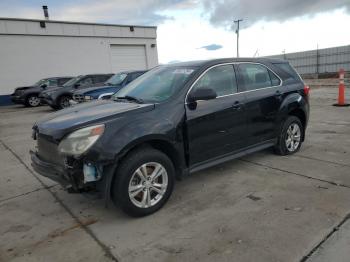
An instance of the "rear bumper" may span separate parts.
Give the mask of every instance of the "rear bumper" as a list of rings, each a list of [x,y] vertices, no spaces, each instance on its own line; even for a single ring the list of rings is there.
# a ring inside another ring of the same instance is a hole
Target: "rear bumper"
[[[36,152],[32,151],[30,151],[31,158],[32,162],[31,164],[33,168],[37,173],[54,181],[62,185],[62,186],[67,189],[73,187],[73,181],[68,177],[67,172],[63,167],[50,163],[44,161],[40,159]]]

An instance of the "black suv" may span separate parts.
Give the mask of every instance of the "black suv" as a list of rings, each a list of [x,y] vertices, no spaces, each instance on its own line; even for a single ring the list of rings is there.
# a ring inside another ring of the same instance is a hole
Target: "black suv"
[[[49,78],[43,79],[39,81],[31,86],[23,87],[19,87],[15,89],[13,94],[11,94],[11,99],[13,103],[19,104],[23,104],[30,107],[35,107],[40,105],[40,101],[39,97],[38,97],[41,92],[46,89],[50,89],[54,87],[61,86],[74,77],[51,77],[53,78]]]
[[[70,106],[70,102],[69,102],[72,98],[72,93],[77,89],[81,89],[90,87],[95,86],[102,86],[106,80],[110,78],[114,74],[91,74],[87,75],[81,75],[74,78],[64,84],[63,86],[43,91],[40,93],[39,97],[43,103],[46,103],[54,109],[60,109],[65,108]]]
[[[133,216],[142,216],[155,212],[167,201],[173,189],[174,179],[268,147],[274,147],[278,154],[286,155],[298,152],[304,139],[309,114],[308,89],[294,69],[284,60],[260,59],[225,59],[182,63],[156,67],[143,75],[122,89],[109,100],[100,100],[79,105],[50,115],[35,124],[33,128],[33,136],[37,141],[37,152],[31,151],[32,165],[38,173],[59,182],[71,192],[81,192],[89,190],[103,191],[106,201],[110,198],[127,213]]]

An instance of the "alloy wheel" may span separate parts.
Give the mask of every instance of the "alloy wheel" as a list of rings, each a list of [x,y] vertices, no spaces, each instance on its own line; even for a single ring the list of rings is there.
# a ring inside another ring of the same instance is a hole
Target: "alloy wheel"
[[[132,203],[136,206],[140,208],[147,208],[152,207],[158,203],[163,197],[167,189],[168,185],[168,175],[166,169],[159,163],[154,162],[150,162],[144,164],[138,168],[136,170],[131,177],[128,190],[130,199]]]
[[[35,107],[39,105],[40,103],[40,99],[36,96],[32,96],[28,98],[28,103],[31,107]]]
[[[67,97],[63,97],[62,99],[61,97],[60,104],[61,108],[65,108],[70,107],[70,103],[69,100],[71,100]]]
[[[300,144],[301,138],[301,130],[298,124],[294,123],[293,123],[288,127],[285,142],[287,149],[289,152],[293,152],[297,150]]]

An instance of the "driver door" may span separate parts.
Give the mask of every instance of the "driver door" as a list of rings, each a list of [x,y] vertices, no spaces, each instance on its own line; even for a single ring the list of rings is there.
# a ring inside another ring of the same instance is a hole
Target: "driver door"
[[[191,166],[202,163],[206,161],[214,159],[240,149],[245,146],[244,140],[246,132],[245,101],[244,94],[237,93],[238,91],[236,77],[233,65],[219,65],[208,70],[194,85],[189,95],[197,89],[203,88],[212,89],[216,92],[217,97],[211,100],[190,102],[186,103],[186,119],[189,148],[190,162]]]

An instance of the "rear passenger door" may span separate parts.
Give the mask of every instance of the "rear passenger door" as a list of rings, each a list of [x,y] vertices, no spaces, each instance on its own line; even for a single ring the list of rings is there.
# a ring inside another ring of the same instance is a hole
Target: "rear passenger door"
[[[275,134],[274,133],[277,121],[277,115],[282,102],[283,89],[280,78],[278,76],[265,66],[261,64],[247,63],[242,63],[237,65],[240,77],[240,82],[242,85],[246,95],[246,110],[249,139],[249,145],[257,144],[274,138]]]

